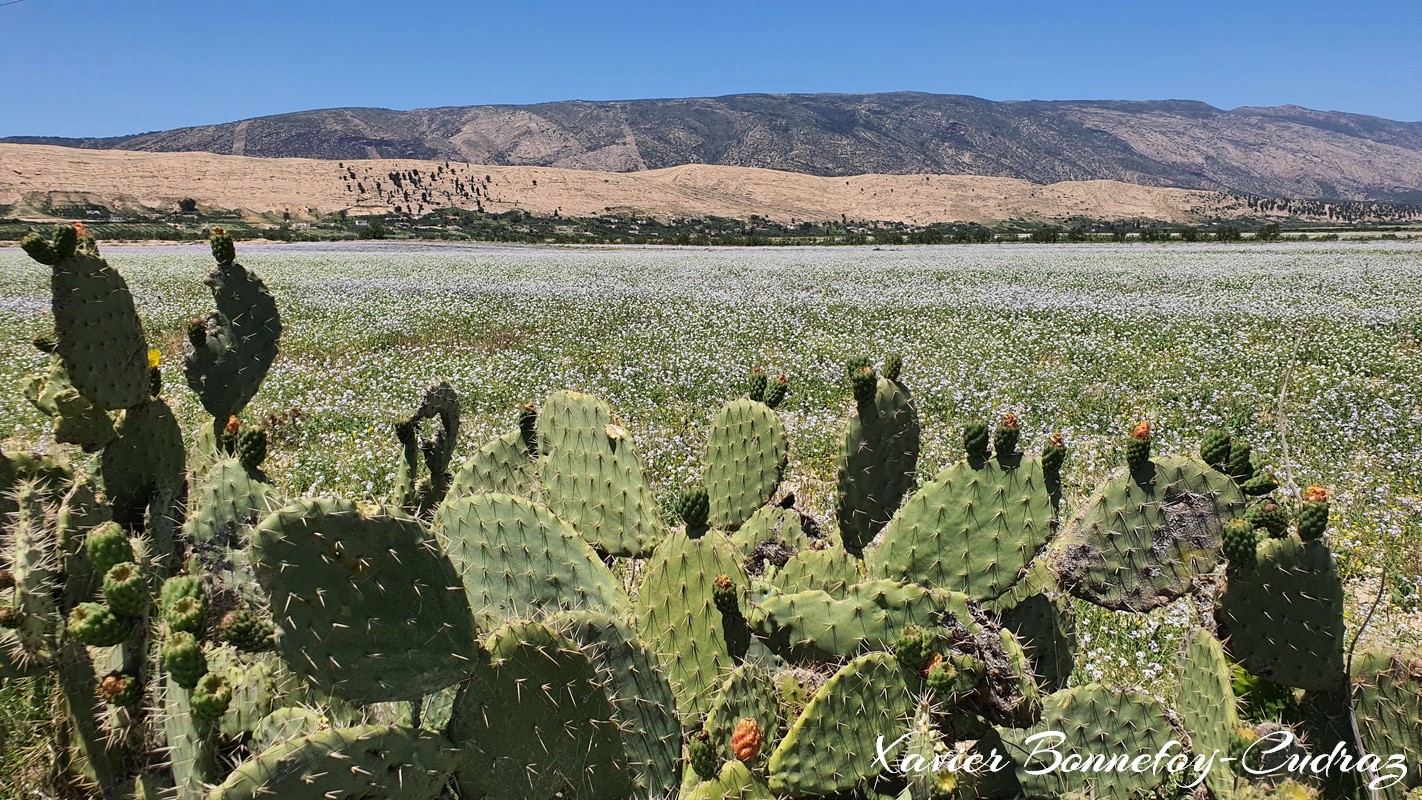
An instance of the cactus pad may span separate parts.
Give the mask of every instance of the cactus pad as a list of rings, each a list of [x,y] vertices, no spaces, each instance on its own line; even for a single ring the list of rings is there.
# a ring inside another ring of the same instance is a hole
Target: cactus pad
[[[1218,564],[1224,523],[1244,513],[1243,496],[1230,479],[1196,458],[1166,456],[1152,459],[1147,467],[1135,472],[1119,471],[1088,499],[1054,545],[1053,564],[1063,587],[1074,595],[1113,610],[1146,611],[1172,601],[1187,592],[1194,578],[1213,569]]]
[[[487,630],[509,620],[537,618],[568,609],[594,610],[625,617],[631,605],[610,570],[583,539],[566,523],[543,506],[504,494],[478,494],[441,505],[436,514],[432,530],[460,576],[478,626]]]
[[[120,416],[116,427],[116,439],[104,449],[101,460],[102,475],[105,492],[111,503],[115,521],[132,527],[142,523],[145,511],[152,501],[178,489],[184,481],[185,451],[181,431],[172,412],[163,400],[155,398],[143,404],[126,409]]]
[[[850,418],[838,464],[836,506],[841,541],[849,552],[858,554],[891,519],[914,481],[921,439],[919,419],[907,390],[888,378],[878,378],[872,403],[857,403],[857,410]]]
[[[853,789],[881,772],[875,743],[881,735],[889,743],[908,730],[917,705],[910,694],[910,680],[919,680],[915,674],[905,671],[889,653],[871,653],[849,662],[817,691],[771,755],[768,766],[770,787],[778,793],[799,796],[829,794]]]
[[[447,498],[459,498],[475,494],[496,492],[518,496],[526,496],[532,493],[535,482],[534,469],[535,465],[522,432],[515,429],[487,443],[462,463],[453,477]]]
[[[851,557],[842,548],[832,546],[821,549],[801,549],[771,576],[772,585],[781,593],[793,593],[810,590],[823,591],[835,598],[843,598],[849,587],[865,580],[859,570],[860,561]]]
[[[241,413],[258,390],[277,354],[282,325],[275,302],[262,279],[234,261],[223,262],[219,256],[219,262],[204,279],[215,300],[216,310],[201,320],[201,337],[191,330],[189,338],[192,348],[184,363],[186,380],[206,409],[216,420],[224,421]]]
[[[681,724],[676,712],[675,695],[655,656],[637,637],[631,626],[619,619],[599,612],[573,611],[552,618],[548,624],[580,647],[597,670],[619,725],[622,742],[640,794],[661,797],[673,793],[681,781]]]
[[[776,412],[762,402],[743,398],[729,402],[717,412],[712,422],[706,445],[704,483],[708,493],[710,506],[709,523],[720,530],[734,531],[747,521],[755,511],[771,499],[781,481],[789,450],[785,429]]]
[[[768,637],[768,645],[780,654],[817,660],[855,656],[867,650],[888,649],[907,625],[935,626],[946,616],[953,616],[967,624],[971,620],[965,595],[886,580],[858,583],[847,590],[842,600],[821,591],[809,591],[790,594],[773,593],[753,605],[749,618],[753,626]]]
[[[533,797],[550,797],[562,789],[579,798],[626,798],[632,794],[632,780],[613,711],[593,663],[572,643],[539,623],[515,623],[496,630],[484,641],[488,659],[479,658],[474,679],[465,683],[457,696],[446,734],[464,752],[455,778],[462,796],[514,800]]]
[[[704,729],[709,735],[719,761],[736,759],[753,763],[755,759],[741,759],[733,750],[733,738],[741,721],[749,718],[756,722],[757,735],[761,740],[757,749],[769,753],[777,743],[780,726],[779,701],[771,676],[761,667],[752,662],[737,667],[723,683],[712,702]]]
[[[416,699],[462,678],[476,654],[475,627],[465,594],[454,568],[419,522],[378,509],[364,511],[347,500],[319,500],[299,502],[265,518],[253,536],[253,565],[261,585],[270,593],[279,653],[296,673],[333,694],[355,703]]]
[[[720,532],[711,531],[694,539],[679,530],[660,543],[646,567],[643,580],[635,602],[636,616],[641,637],[659,659],[676,693],[678,709],[686,720],[709,710],[711,698],[750,642],[742,620],[726,618],[714,604],[715,579],[723,574],[731,579],[739,594],[748,584],[739,552]]]
[[[1400,754],[1408,765],[1422,764],[1422,661],[1415,653],[1408,657],[1391,656],[1377,651],[1365,651],[1355,661],[1353,667],[1354,705],[1358,729],[1365,752],[1377,754]],[[1402,800],[1407,791],[1422,786],[1422,775],[1411,769],[1401,782],[1381,790],[1380,795],[1387,800]]]
[[[1208,757],[1214,751],[1219,759],[1230,753],[1235,731],[1240,723],[1231,682],[1231,669],[1220,644],[1207,630],[1196,628],[1189,633],[1179,659],[1180,684],[1176,707],[1181,725],[1189,736],[1194,754]],[[1217,797],[1230,797],[1235,779],[1231,763],[1217,761],[1205,777],[1205,783]]]
[[[602,400],[582,393],[563,391],[548,396],[539,415],[537,440],[540,450],[541,483],[548,506],[599,550],[616,556],[645,557],[664,533],[655,496],[647,483],[630,433],[615,420],[610,408]]]
[[[208,800],[263,800],[274,797],[284,800],[329,800],[333,798],[399,800],[428,800],[439,795],[460,757],[445,738],[396,726],[372,725],[321,731],[276,745],[241,765],[208,795]]]
[[[697,785],[684,795],[685,800],[775,800],[776,796],[761,778],[742,762],[732,760],[721,765],[719,773],[713,778]]]
[[[1230,574],[1224,592],[1217,599],[1215,618],[1230,656],[1256,676],[1296,688],[1325,690],[1342,684],[1344,677],[1344,590],[1328,548],[1320,542],[1304,542],[1291,538],[1266,540],[1258,545],[1258,563],[1253,569]]]
[[[216,544],[235,549],[245,548],[256,523],[283,505],[274,487],[247,468],[235,457],[220,460],[204,475],[195,488],[183,530],[189,541],[206,544]]]
[[[994,599],[1014,585],[1038,552],[1055,534],[1055,511],[1039,460],[1019,457],[1005,460],[963,461],[945,469],[910,498],[884,532],[881,544],[868,558],[869,575],[915,582],[928,587],[964,592],[979,602]]]

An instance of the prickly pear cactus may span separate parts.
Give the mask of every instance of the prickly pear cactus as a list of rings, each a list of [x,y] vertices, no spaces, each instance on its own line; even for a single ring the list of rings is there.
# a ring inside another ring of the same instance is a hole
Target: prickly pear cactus
[[[860,570],[861,562],[851,556],[840,547],[828,546],[821,549],[800,549],[770,576],[772,584],[781,593],[788,594],[811,590],[822,591],[837,599],[843,598],[850,587],[863,581],[864,577]]]
[[[812,546],[811,538],[806,534],[799,514],[794,508],[787,508],[780,505],[769,505],[758,508],[730,537],[731,541],[746,554],[751,554],[760,543],[778,539],[786,545],[797,550]]]
[[[1123,470],[1114,475],[1084,504],[1053,545],[1052,562],[1064,589],[1076,596],[1112,610],[1148,611],[1184,595],[1195,578],[1215,568],[1219,561],[1224,523],[1245,513],[1244,497],[1232,480],[1201,461],[1190,457],[1163,456],[1151,459],[1146,466],[1133,472]]]
[[[175,493],[184,482],[185,454],[181,430],[172,412],[162,399],[156,398],[127,409],[120,414],[116,428],[116,439],[104,449],[101,459],[101,469],[105,492],[110,501],[115,521],[130,527],[142,525],[145,513],[153,501]]]
[[[274,487],[235,458],[227,458],[216,463],[196,485],[189,504],[189,514],[182,530],[189,542],[212,543],[235,549],[245,548],[256,523],[284,505]]]
[[[676,711],[675,695],[654,654],[638,638],[630,625],[609,615],[592,611],[572,611],[550,618],[548,625],[578,645],[597,670],[610,701],[630,768],[633,772],[639,796],[663,797],[672,794],[681,781],[681,724]]]
[[[415,520],[380,508],[364,509],[344,500],[304,500],[266,517],[253,533],[253,570],[271,598],[279,653],[295,673],[329,693],[355,703],[418,699],[462,678],[476,654],[476,628],[459,577],[430,534]]]
[[[456,499],[479,493],[500,493],[518,496],[527,496],[533,493],[536,483],[535,469],[536,443],[530,441],[523,430],[513,430],[487,443],[462,463],[454,476],[447,497]]]
[[[849,587],[842,600],[821,591],[808,591],[791,594],[771,594],[753,604],[748,618],[752,625],[765,636],[771,649],[786,656],[822,660],[854,656],[866,651],[889,648],[907,625],[933,626],[946,616],[953,616],[965,624],[972,625],[965,595],[884,580],[875,580]]]
[[[1230,656],[1256,676],[1296,688],[1324,690],[1339,686],[1344,679],[1344,591],[1329,550],[1322,542],[1303,542],[1292,538],[1266,540],[1259,545],[1256,566],[1230,573],[1223,593],[1217,599],[1215,617]]]
[[[849,552],[858,554],[891,519],[914,481],[921,439],[919,420],[908,390],[896,381],[879,377],[871,403],[856,403],[856,410],[850,417],[839,459],[837,478],[836,511],[842,543]]]
[[[384,798],[391,800],[428,800],[438,795],[462,756],[446,738],[397,726],[365,725],[320,731],[276,745],[240,766],[209,794],[208,800],[256,800],[281,797],[296,800],[329,800],[333,798]]]
[[[848,791],[864,784],[881,771],[876,743],[881,735],[889,743],[908,731],[917,705],[910,692],[910,679],[917,681],[917,676],[905,670],[890,653],[878,652],[864,655],[843,666],[832,679],[819,688],[768,759],[769,787],[781,795],[810,796]]]
[[[1188,634],[1179,659],[1180,684],[1175,705],[1181,725],[1189,736],[1193,753],[1206,756],[1215,751],[1222,755],[1229,754],[1240,722],[1231,681],[1231,668],[1220,644],[1207,630],[1196,628]],[[1231,762],[1217,760],[1205,777],[1205,783],[1217,797],[1231,797],[1236,778]]]
[[[779,700],[772,678],[763,668],[754,663],[745,663],[733,670],[717,692],[707,716],[704,729],[708,734],[720,761],[737,760],[732,748],[733,734],[739,722],[747,718],[754,719],[763,737],[760,749],[762,753],[770,753],[777,742],[780,725]],[[759,757],[748,762],[753,766],[760,765]]]
[[[1414,655],[1406,658],[1375,651],[1367,651],[1358,655],[1353,664],[1353,686],[1356,720],[1364,751],[1376,754],[1399,754],[1407,764],[1422,764],[1422,659]],[[1405,779],[1379,792],[1387,800],[1401,800],[1408,792],[1422,786],[1422,775],[1410,769]]]
[[[558,791],[569,791],[571,797],[621,799],[632,795],[633,782],[614,713],[594,665],[574,644],[539,623],[514,623],[490,633],[474,667],[474,677],[460,688],[446,734],[461,749],[462,761],[454,776],[462,796],[514,800],[533,797],[552,797]]]
[[[679,530],[660,543],[647,565],[635,602],[635,611],[641,638],[656,653],[677,695],[677,707],[685,720],[707,712],[714,692],[749,646],[749,635],[743,619],[724,614],[714,605],[715,580],[726,575],[737,592],[743,592],[748,584],[739,552],[719,531],[709,531],[695,538]]]
[[[396,426],[396,432],[402,446],[403,456],[396,483],[399,494],[398,502],[404,509],[424,518],[444,499],[452,480],[449,470],[458,434],[460,418],[460,400],[453,387],[446,381],[429,388],[413,415]],[[434,429],[429,437],[421,435],[425,421],[433,421]],[[424,477],[420,477],[422,464]]]
[[[630,611],[630,603],[613,574],[592,549],[567,523],[536,503],[502,494],[477,494],[442,505],[436,513],[432,530],[460,577],[478,626],[485,630],[515,619],[537,619],[562,610],[592,610],[623,617]]]
[[[654,495],[643,474],[642,465],[630,433],[617,422],[606,402],[586,394],[564,391],[549,395],[538,418],[537,442],[541,453],[540,472],[544,498],[551,511],[568,522],[596,548],[613,556],[646,557],[665,532]]]
[[[204,279],[215,300],[216,310],[191,323],[188,338],[191,348],[184,365],[187,382],[216,421],[224,422],[231,416],[239,415],[257,392],[277,354],[282,325],[276,304],[263,281],[236,261],[231,238],[218,228],[213,231],[212,248],[217,264]]]
[[[74,388],[58,356],[52,356],[48,373],[31,376],[26,382],[24,390],[25,396],[39,411],[54,419],[54,435],[57,443],[78,445],[87,452],[94,452],[106,446],[114,437],[113,420],[108,412],[92,403]]]
[[[762,402],[745,398],[731,401],[718,411],[711,425],[706,446],[704,483],[708,492],[710,507],[709,522],[711,526],[727,531],[735,531],[774,495],[783,475],[789,448],[784,427],[777,413]]]
[[[1004,628],[1011,631],[1020,643],[1045,691],[1051,692],[1066,688],[1073,670],[1077,640],[1075,611],[1066,599],[1038,591],[1000,609],[999,614]]]
[[[82,242],[73,226],[60,227],[51,244],[30,233],[21,244],[33,258],[52,267],[51,288],[55,330],[55,351],[71,384],[80,394],[99,409],[117,410],[140,405],[149,397],[148,347],[130,290],[122,276],[97,255],[92,239]]]
[[[945,469],[909,499],[884,532],[881,544],[866,560],[870,575],[913,582],[930,587],[966,593],[978,601],[993,600],[1015,584],[1038,553],[1055,534],[1055,511],[1039,460],[1017,456],[1004,459],[960,462]]]
[[[722,764],[719,772],[713,779],[705,781],[697,785],[684,795],[685,800],[776,800],[776,796],[763,779],[756,775],[747,765],[735,759]]]
[[[1017,765],[1017,776],[1026,797],[1054,797],[1075,793],[1103,800],[1128,800],[1134,795],[1152,790],[1164,781],[1166,772],[1149,770],[1134,772],[1129,770],[1092,772],[1066,770],[1042,771],[1052,758],[1045,748],[1054,743],[1057,751],[1063,754],[1127,754],[1158,753],[1170,740],[1180,738],[1167,721],[1166,711],[1158,702],[1140,693],[1114,690],[1095,684],[1087,684],[1049,695],[1044,701],[1041,722],[1027,729],[998,729],[1009,755]],[[1033,744],[1025,743],[1032,735],[1054,732],[1056,737]],[[1034,757],[1034,749],[1042,750]]]

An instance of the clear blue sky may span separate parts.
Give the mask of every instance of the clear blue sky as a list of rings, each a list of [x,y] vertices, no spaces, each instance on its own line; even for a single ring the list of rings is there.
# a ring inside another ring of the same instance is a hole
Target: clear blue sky
[[[1221,107],[1288,104],[1422,121],[1422,2],[1213,2],[1070,2],[835,2],[786,2],[781,0],[635,3],[612,0],[468,2],[117,0],[25,0],[0,8],[0,135],[115,135],[324,107],[375,106],[403,109],[446,105],[716,95],[746,92],[863,92],[905,90],[969,94],[995,99],[1199,99]]]

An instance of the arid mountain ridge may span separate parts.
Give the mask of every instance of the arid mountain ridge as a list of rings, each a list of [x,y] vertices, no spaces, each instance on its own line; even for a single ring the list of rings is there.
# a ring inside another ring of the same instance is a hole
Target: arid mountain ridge
[[[1273,197],[1422,203],[1422,123],[1287,106],[1223,110],[1195,101],[992,101],[966,96],[903,92],[882,94],[761,94],[700,98],[455,107],[401,111],[366,108],[316,110],[122,137],[87,139],[15,137],[1,141],[99,149],[208,153],[275,158],[448,160],[477,164],[633,172],[696,164],[765,168],[821,176],[940,174],[1014,178],[1041,184],[1098,180]]]

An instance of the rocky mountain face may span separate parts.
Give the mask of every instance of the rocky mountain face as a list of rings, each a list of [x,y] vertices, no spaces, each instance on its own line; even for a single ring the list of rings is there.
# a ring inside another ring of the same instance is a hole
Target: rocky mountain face
[[[442,159],[492,165],[543,166],[626,172],[690,164],[758,167],[820,175],[945,173],[1017,178],[1039,183],[1104,179],[1145,185],[1214,190],[1266,196],[1422,203],[1422,124],[1289,106],[1224,110],[1194,101],[1051,101],[997,102],[972,97],[903,92],[886,94],[738,95],[724,97],[596,102],[572,101],[522,106],[476,106],[398,111],[364,108],[318,110],[167,131],[104,139],[12,138],[0,141],[162,152],[196,151],[236,155],[347,160],[374,158]]]

